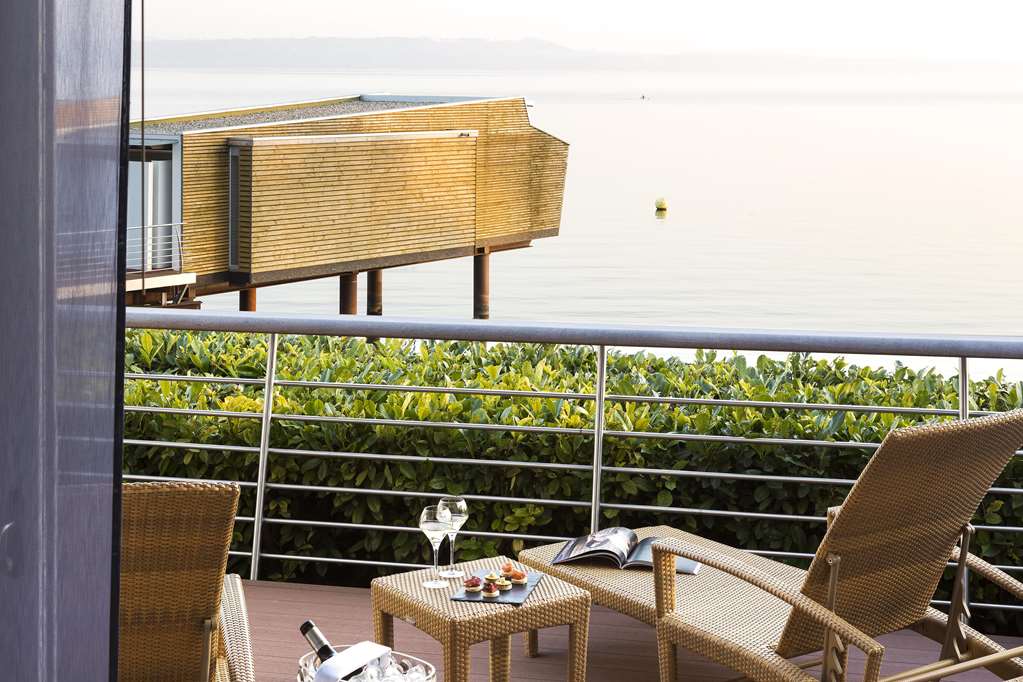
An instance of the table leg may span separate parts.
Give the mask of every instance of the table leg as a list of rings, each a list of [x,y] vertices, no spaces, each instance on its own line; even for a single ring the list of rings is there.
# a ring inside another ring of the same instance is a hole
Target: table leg
[[[569,660],[568,681],[573,682],[586,682],[587,657],[588,625],[588,612],[583,619],[569,625]]]
[[[373,609],[374,638],[377,643],[392,648],[394,647],[394,639],[393,616],[378,609]]]
[[[527,631],[525,634],[525,653],[527,657],[534,658],[539,656],[538,630],[533,629]]]
[[[511,652],[511,647],[510,636],[505,635],[492,639],[490,643],[490,682],[510,682]]]
[[[469,678],[470,664],[470,654],[468,646],[456,640],[452,640],[444,645],[443,663],[444,667],[444,678],[445,682],[468,682]]]

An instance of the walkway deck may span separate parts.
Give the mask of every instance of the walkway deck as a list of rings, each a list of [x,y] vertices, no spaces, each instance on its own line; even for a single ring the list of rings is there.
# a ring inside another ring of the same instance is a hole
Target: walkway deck
[[[307,618],[314,619],[328,637],[337,643],[351,643],[373,637],[368,589],[262,582],[245,584],[250,616],[257,676],[261,682],[294,682],[298,658],[308,650],[297,627]],[[652,630],[644,624],[598,606],[591,616],[588,679],[592,682],[615,682],[625,679],[638,682],[657,679],[655,642]],[[541,635],[541,657],[532,660],[524,657],[521,638],[513,643],[512,675],[514,680],[563,681],[566,669],[567,627],[545,630]],[[881,637],[881,641],[888,649],[883,674],[890,674],[935,660],[938,647],[929,640],[909,631]],[[436,642],[407,624],[395,621],[396,646],[399,650],[432,661],[440,670],[441,652]],[[734,673],[697,656],[686,655],[680,663],[681,678],[689,682],[723,682],[735,677]],[[472,681],[487,681],[487,646],[478,645],[472,648]],[[998,678],[983,670],[949,679],[962,680],[993,680]],[[854,650],[850,680],[858,680],[863,663]]]

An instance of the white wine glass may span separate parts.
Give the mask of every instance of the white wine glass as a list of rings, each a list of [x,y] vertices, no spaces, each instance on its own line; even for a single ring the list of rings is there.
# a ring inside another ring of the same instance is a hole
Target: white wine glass
[[[445,536],[449,531],[451,527],[449,522],[444,520],[448,516],[447,512],[441,513],[436,505],[426,506],[422,511],[419,522],[419,528],[427,537],[432,545],[434,561],[433,565],[436,578],[424,581],[422,585],[427,588],[434,589],[446,588],[450,584],[445,580],[441,579],[439,574],[438,559],[439,548]]]
[[[445,496],[437,505],[442,515],[450,524],[450,528],[447,533],[450,546],[450,562],[448,568],[438,573],[443,578],[460,578],[464,576],[463,570],[455,568],[455,539],[460,529],[466,521],[468,516],[468,509],[466,501],[460,496]]]

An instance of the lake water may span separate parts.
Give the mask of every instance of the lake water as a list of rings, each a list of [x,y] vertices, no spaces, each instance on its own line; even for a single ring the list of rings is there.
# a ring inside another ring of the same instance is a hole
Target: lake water
[[[1023,71],[935,70],[919,73],[779,74],[763,77],[741,74],[590,72],[574,73],[377,71],[296,73],[147,70],[147,115],[358,93],[526,95],[533,124],[571,143],[561,236],[536,241],[532,248],[491,256],[492,318],[647,323],[728,327],[1001,334],[1023,334],[1023,194]],[[384,274],[384,314],[471,318],[471,258],[388,270]],[[338,311],[338,283],[335,278],[259,290],[260,311],[327,314]],[[206,297],[206,309],[237,309],[237,294]],[[661,195],[670,203],[665,219],[655,217],[654,200]],[[360,280],[360,309],[364,308],[364,280]]]

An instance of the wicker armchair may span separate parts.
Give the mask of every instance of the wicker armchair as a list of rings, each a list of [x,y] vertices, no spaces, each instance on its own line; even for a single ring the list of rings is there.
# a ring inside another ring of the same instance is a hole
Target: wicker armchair
[[[242,585],[238,575],[224,576],[239,496],[239,486],[190,482],[125,484],[123,489],[121,575],[119,614],[119,680],[161,680],[215,682],[255,682],[248,624]]]
[[[864,682],[878,681],[884,648],[874,637],[909,627],[943,644],[937,662],[887,678],[888,682],[925,682],[983,666],[1005,680],[1023,676],[1023,646],[1008,651],[964,623],[969,614],[964,598],[967,567],[1023,600],[1023,584],[967,552],[972,531],[968,523],[990,487],[1023,442],[1023,410],[984,418],[903,429],[890,433],[853,486],[841,508],[829,513],[829,527],[808,572],[694,536],[658,542],[654,550],[658,650],[662,682],[675,681],[677,646],[693,650],[758,681],[815,680],[806,669],[820,663],[822,680],[829,682],[845,679],[850,644],[866,654]],[[951,612],[949,616],[928,605],[950,558],[958,563]],[[702,562],[704,569],[684,584],[676,601],[675,555]],[[821,651],[822,658],[798,664],[790,658]]]

